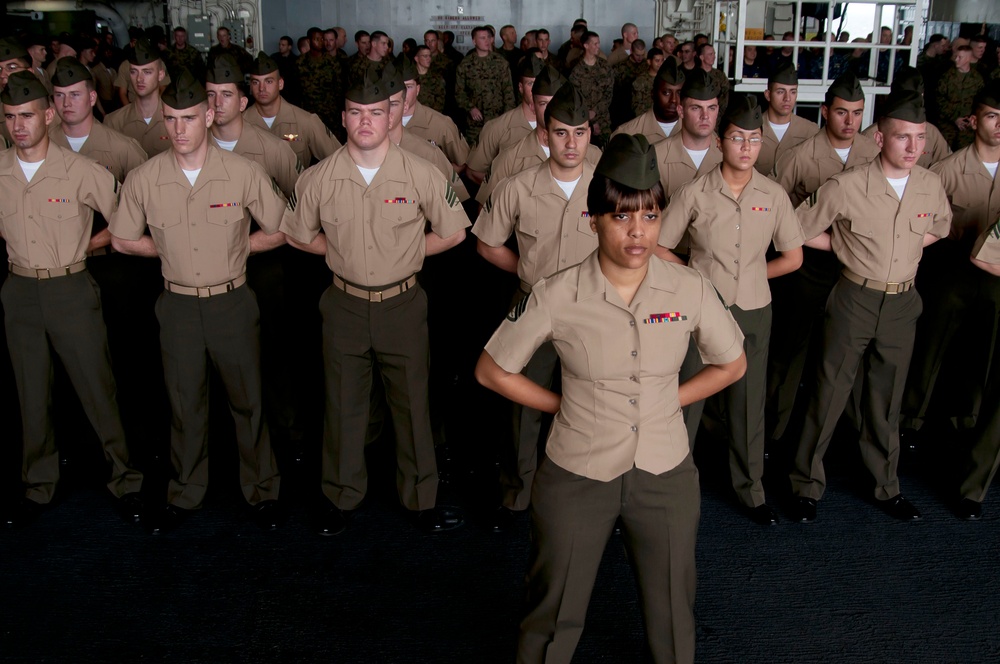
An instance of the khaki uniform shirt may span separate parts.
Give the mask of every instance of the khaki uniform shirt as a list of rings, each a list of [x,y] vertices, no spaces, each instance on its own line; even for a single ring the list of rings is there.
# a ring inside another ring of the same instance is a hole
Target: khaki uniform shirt
[[[303,169],[300,162],[288,143],[273,135],[248,123],[244,123],[243,131],[232,152],[235,154],[260,164],[288,199],[294,195],[294,187],[299,175]]]
[[[692,337],[707,364],[724,364],[738,359],[743,351],[743,336],[729,312],[723,306],[710,282],[692,269],[652,258],[645,278],[628,306],[601,272],[596,251],[581,263],[538,282],[527,300],[511,312],[486,345],[486,351],[506,372],[519,373],[540,345],[551,340],[562,363],[562,402],[551,428],[546,448],[547,457],[567,471],[598,481],[610,481],[635,467],[655,475],[674,469],[691,453],[678,397],[678,374]]]
[[[161,261],[162,274],[167,281],[190,287],[202,287],[222,284],[246,273],[251,216],[266,233],[277,232],[287,203],[262,167],[254,162],[232,154],[209,143],[208,156],[193,188],[179,166],[172,151],[157,155],[131,173],[123,187],[119,208],[108,224],[113,236],[132,241],[140,239],[148,226]]]
[[[987,263],[1000,265],[1000,218],[993,225],[978,238],[972,252],[972,256],[977,259]]]
[[[136,141],[95,121],[88,137],[78,153],[95,161],[105,168],[121,183],[130,171],[146,161],[147,155]],[[69,151],[72,150],[61,126],[50,126],[48,133],[50,140],[55,144]]]
[[[952,229],[950,235],[954,239],[969,242],[986,232],[1000,217],[1000,185],[985,168],[974,143],[933,165],[930,170],[938,175],[947,194],[953,213]]]
[[[271,127],[267,126],[256,105],[249,108],[243,114],[245,122],[270,133],[275,136],[288,142],[298,158],[302,168],[308,168],[312,163],[314,158],[319,161],[334,153],[341,145],[319,117],[292,104],[282,98],[277,113]]]
[[[476,171],[485,173],[494,159],[505,149],[515,144],[534,130],[525,117],[522,107],[520,105],[485,124],[479,136],[478,142],[469,155],[467,163],[469,168]]]
[[[432,231],[444,239],[470,225],[456,194],[447,182],[430,163],[390,144],[388,152],[372,183],[368,186],[345,146],[323,162],[303,173],[296,188],[297,204],[294,214],[287,214],[280,229],[299,242],[310,243],[322,229],[327,239],[326,261],[331,270],[346,281],[359,286],[373,288],[403,281],[421,269],[425,255],[425,234],[428,221]]]
[[[44,160],[29,184],[17,159],[16,148],[0,152],[0,222],[10,261],[21,267],[42,269],[64,267],[84,260],[91,237],[95,210],[109,219],[117,207],[118,183],[107,170],[92,160],[50,143]]]
[[[669,200],[680,187],[715,169],[722,162],[722,154],[714,140],[704,158],[700,167],[696,168],[682,141],[682,135],[678,132],[664,141],[657,143],[654,147],[658,163],[661,183]]]
[[[650,109],[641,115],[630,121],[619,126],[612,134],[612,136],[619,134],[640,134],[645,136],[650,144],[655,145],[665,140],[669,137],[664,133],[662,128],[656,119],[653,109]],[[682,120],[678,118],[669,136],[674,136],[680,133],[682,125]]]
[[[793,114],[783,137],[779,141],[770,124],[765,113],[762,130],[763,138],[760,151],[755,166],[756,170],[766,176],[770,177],[777,161],[785,152],[817,134],[820,128],[817,124]]]
[[[476,198],[480,204],[485,205],[490,195],[504,179],[545,162],[548,158],[538,139],[537,131],[533,131],[526,136],[513,146],[500,153],[492,163],[486,178],[482,184]],[[593,144],[588,144],[584,159],[591,164],[596,165],[601,155],[601,150]]]
[[[880,159],[875,159],[868,164],[831,177],[818,191],[815,205],[801,207],[797,212],[805,237],[810,240],[832,226],[832,249],[845,268],[864,278],[887,282],[903,282],[914,278],[922,252],[925,233],[930,233],[938,237],[946,237],[951,227],[952,213],[939,177],[926,169],[914,167],[911,172],[901,202],[885,177]]]
[[[820,131],[812,137],[780,156],[775,166],[773,177],[788,194],[794,207],[797,207],[819,189],[821,185],[835,175],[851,168],[869,163],[879,155],[880,149],[871,139],[860,135],[856,136],[845,164],[834,150],[825,131]]]
[[[797,218],[786,193],[775,183],[756,171],[738,198],[734,198],[731,190],[722,177],[720,166],[682,187],[674,195],[664,215],[658,244],[670,248],[675,247],[688,232],[690,239],[690,266],[709,278],[727,305],[735,305],[744,310],[760,309],[770,303],[771,295],[767,277],[767,251],[772,240],[777,251],[787,251],[803,246],[803,237]]]
[[[548,160],[537,167],[523,171],[507,179],[493,194],[482,210],[472,232],[488,246],[502,247],[512,234],[516,234],[519,253],[518,274],[526,291],[539,280],[580,262],[597,248],[597,235],[590,227],[591,218],[587,209],[587,192],[594,173],[594,165],[585,162],[583,173],[569,200],[552,176]]]
[[[430,162],[448,179],[460,202],[468,201],[471,196],[462,180],[442,151],[436,148],[426,141],[403,128],[402,139],[398,145],[402,149]]]
[[[944,159],[952,153],[948,143],[939,130],[934,124],[926,122],[926,142],[924,151],[918,159],[917,164],[919,166],[930,169],[932,165]],[[861,133],[874,141],[874,135],[878,128],[876,122],[867,128]]]
[[[417,102],[414,107],[413,114],[405,126],[407,130],[423,138],[443,151],[451,163],[461,165],[466,163],[469,153],[469,146],[466,140],[461,134],[454,122],[448,117]]]
[[[104,63],[97,63],[89,68],[94,79],[95,88],[98,94],[99,99],[105,102],[111,102],[114,98],[114,81],[116,77],[116,73],[113,69],[109,69]]]
[[[105,117],[104,124],[110,128],[136,140],[147,154],[151,157],[171,149],[171,143],[163,120],[162,105],[158,104],[151,121],[148,125],[138,111],[138,107],[135,103],[131,103]]]

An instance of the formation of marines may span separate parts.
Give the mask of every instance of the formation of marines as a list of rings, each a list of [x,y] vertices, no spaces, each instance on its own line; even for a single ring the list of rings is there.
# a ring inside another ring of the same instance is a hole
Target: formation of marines
[[[8,526],[29,524],[52,500],[59,480],[59,453],[52,423],[53,358],[58,356],[112,468],[108,486],[122,515],[158,533],[171,530],[203,504],[208,478],[209,382],[221,380],[233,420],[243,493],[255,524],[273,530],[286,520],[275,448],[296,449],[319,435],[323,499],[316,531],[329,536],[343,531],[368,491],[364,449],[381,419],[390,421],[396,441],[398,498],[426,533],[461,527],[463,511],[437,501],[442,441],[459,433],[442,384],[474,387],[468,358],[443,358],[474,352],[445,327],[468,312],[449,298],[468,287],[452,269],[485,258],[475,268],[516,312],[539,279],[581,262],[597,247],[584,196],[603,147],[614,134],[642,134],[654,149],[667,203],[658,251],[662,259],[687,263],[708,278],[744,333],[748,374],[716,398],[684,408],[692,449],[706,417],[727,433],[734,501],[755,523],[776,524],[780,516],[766,499],[763,477],[768,450],[782,450],[790,460],[791,520],[811,523],[826,486],[822,460],[843,413],[854,427],[878,505],[902,521],[921,518],[899,487],[900,451],[926,444],[935,421],[954,420],[970,445],[954,508],[961,518],[977,520],[1000,458],[1000,407],[995,334],[1000,318],[1000,206],[1000,77],[984,37],[947,47],[931,36],[916,69],[896,63],[890,94],[876,103],[875,125],[862,127],[866,90],[851,66],[826,91],[819,125],[795,113],[801,67],[789,58],[770,57],[763,99],[734,92],[707,38],[683,42],[668,34],[646,44],[629,23],[609,55],[601,51],[601,37],[578,20],[566,45],[551,53],[548,30],[531,30],[519,42],[514,27],[475,27],[468,55],[453,49],[454,35],[429,30],[397,56],[387,33],[359,31],[349,57],[343,28],[311,28],[297,58],[287,36],[274,55],[246,53],[222,27],[205,58],[178,27],[168,47],[163,34],[134,33],[120,52],[104,37],[62,35],[50,64],[43,39],[6,38],[0,44],[5,151],[0,156],[0,221],[10,263],[3,290],[6,335],[20,401],[24,495],[5,511]],[[542,413],[517,406],[509,421],[477,424],[507,431],[498,450],[499,496],[491,527],[503,531],[525,510],[548,425]],[[144,488],[139,438],[158,426],[170,431],[171,478],[163,494]],[[552,386],[559,364],[551,345],[542,344],[524,371],[541,385]],[[326,394],[321,401],[289,366],[286,348],[302,347],[296,362]],[[706,360],[688,347],[680,379],[698,372]],[[748,120],[718,132],[725,108]],[[727,159],[747,167],[726,182]]]

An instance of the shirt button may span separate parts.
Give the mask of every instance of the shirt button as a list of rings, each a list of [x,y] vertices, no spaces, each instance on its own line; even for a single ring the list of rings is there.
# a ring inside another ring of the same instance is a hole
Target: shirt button
[[[739,242],[738,244],[737,242],[735,245],[736,248],[739,248],[740,246]]]
[[[370,250],[374,249],[373,248],[373,246],[369,245],[367,248]]]
[[[197,249],[199,248],[195,247],[194,246],[193,251],[197,252],[199,250]]]
[[[736,230],[740,230],[740,225],[736,225]]]
[[[898,233],[896,236],[897,240],[898,239],[901,237]]]
[[[738,280],[738,277],[736,276],[733,277],[734,280]]]
[[[374,271],[370,271],[370,273],[369,274],[373,276],[374,275]]]
[[[739,260],[738,259],[734,259],[734,263],[737,264],[739,263]]]
[[[629,403],[630,405],[634,405],[636,404],[636,400],[634,399],[629,399]]]
[[[32,239],[31,244],[36,244],[36,242],[37,241],[33,240]]]
[[[633,382],[637,382],[637,378],[635,376],[631,376],[630,375],[629,380]]]
[[[635,322],[634,320],[630,320],[629,323],[630,326],[633,327],[634,327],[636,323]]]
[[[194,223],[189,224],[192,226],[190,227],[194,227],[198,224]]]
[[[736,212],[741,212],[741,208],[739,206],[736,208]]]
[[[870,237],[872,237],[874,232],[870,231],[866,234]]]
[[[633,432],[637,432],[638,428],[638,427],[633,425],[632,427],[631,425],[631,431]]]
[[[196,272],[196,276],[200,276],[200,272]]]
[[[637,355],[637,351],[634,350],[630,352],[632,357],[636,357]]]

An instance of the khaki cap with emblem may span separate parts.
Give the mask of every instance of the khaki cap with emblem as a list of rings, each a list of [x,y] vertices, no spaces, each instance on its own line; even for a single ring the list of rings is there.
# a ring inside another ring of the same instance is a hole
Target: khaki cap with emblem
[[[18,106],[39,99],[48,98],[48,92],[42,82],[31,71],[18,71],[10,75],[6,86],[0,94],[0,100],[5,105]]]
[[[546,125],[551,117],[571,127],[576,127],[589,124],[589,111],[584,97],[581,90],[567,80],[556,92],[547,106],[545,112]]]
[[[683,99],[694,99],[704,101],[718,98],[721,91],[719,86],[702,68],[698,68],[686,73],[684,83],[681,89],[680,96]]]
[[[772,84],[789,85],[797,85],[799,84],[796,68],[791,61],[784,61],[768,76],[768,84],[769,88]]]
[[[725,128],[732,125],[744,130],[750,131],[761,129],[763,125],[763,116],[755,95],[742,93],[734,93],[730,99],[725,113],[719,126]]]
[[[898,119],[913,123],[926,123],[926,116],[922,96],[914,90],[903,90],[890,94],[882,105],[879,118],[891,118]]]
[[[56,68],[52,77],[51,82],[54,87],[68,87],[83,81],[93,82],[93,77],[88,68],[75,58],[67,56],[59,59],[56,64]]]
[[[405,91],[404,77],[401,68],[392,61],[388,61],[382,70],[380,82],[387,89],[389,97]]]
[[[257,76],[263,76],[279,70],[277,62],[266,53],[262,51],[259,52],[254,61],[253,66],[249,74]]]
[[[14,38],[5,38],[0,40],[0,62],[18,58],[29,58],[28,54],[24,46]]]
[[[644,135],[618,134],[611,138],[595,169],[595,175],[601,175],[617,183],[639,191],[649,190],[659,182],[659,172],[655,150]]]
[[[825,96],[824,105],[829,106],[833,105],[834,98],[839,98],[844,101],[849,102],[855,102],[864,100],[864,93],[859,78],[852,72],[844,72],[832,83]]]
[[[189,70],[182,69],[176,80],[171,83],[164,91],[161,97],[162,102],[174,110],[183,110],[207,101],[207,94],[205,89]]]
[[[208,70],[206,78],[207,82],[215,84],[225,84],[229,83],[238,84],[244,84],[245,78],[236,61],[232,56],[225,54],[215,59],[212,68]]]
[[[544,69],[536,76],[532,86],[532,94],[539,96],[553,96],[556,92],[567,80],[554,68],[550,65],[546,65]]]
[[[395,65],[402,75],[403,81],[419,81],[419,73],[414,63],[409,58],[402,54],[401,53]]]
[[[663,81],[670,85],[683,85],[685,81],[686,77],[682,69],[674,58],[667,58],[659,68],[656,75],[655,80]]]
[[[129,56],[128,61],[133,65],[140,66],[161,60],[160,54],[156,48],[151,45],[147,39],[138,39],[136,43],[134,50]]]
[[[382,79],[374,79],[372,70],[370,68],[365,71],[364,77],[357,79],[355,83],[346,91],[345,98],[350,101],[358,104],[369,105],[388,100],[390,96],[387,86],[383,85]]]

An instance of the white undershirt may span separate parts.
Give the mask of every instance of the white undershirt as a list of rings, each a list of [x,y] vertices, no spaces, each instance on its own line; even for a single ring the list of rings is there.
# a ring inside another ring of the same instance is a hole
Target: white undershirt
[[[409,122],[412,118],[412,114],[408,116],[403,116],[402,121],[403,127],[407,126]]]
[[[701,150],[692,150],[684,148],[695,165],[696,169],[700,169],[702,163],[709,150],[708,148]]]
[[[582,178],[582,174],[581,176],[572,181],[566,182],[554,178],[556,183],[563,191],[568,201],[571,198],[576,187]]]
[[[235,148],[238,142],[238,138],[236,141],[223,141],[216,138],[215,140],[219,147],[225,150],[232,152]]]
[[[768,121],[772,130],[777,138],[779,143],[783,138],[785,134],[790,126],[790,122],[783,124],[776,124],[772,122]]]
[[[19,163],[28,182],[30,182],[38,170],[44,162],[44,159],[37,162],[26,162],[17,158],[18,163]]]
[[[537,121],[528,121],[528,123],[533,130],[537,128]]]
[[[143,118],[144,122],[148,125],[152,124],[151,123],[152,117],[148,117],[150,118]]]
[[[80,152],[87,139],[89,138],[89,135],[82,137],[78,138],[66,136],[67,141],[74,152]]]
[[[841,148],[843,149],[833,148],[841,160],[845,164],[848,159],[851,148],[849,147],[847,148]]]
[[[998,167],[998,162],[988,163],[990,162],[983,162],[983,164],[986,169],[990,174],[992,178],[996,178]]]
[[[550,148],[546,146],[542,145],[540,145],[541,149],[542,149],[546,156],[546,158],[550,158]]]
[[[378,171],[380,167],[377,167],[373,169],[369,169],[357,166],[358,169],[364,178],[367,184],[370,185]]]
[[[264,121],[268,128],[272,128],[276,118],[276,116],[272,117],[263,117],[262,115],[262,120]]]
[[[900,200],[902,199],[909,176],[901,178],[886,178],[888,182],[896,192]]]
[[[677,121],[667,123],[657,122],[657,123],[663,132],[665,136],[670,136],[673,130],[677,123]]]
[[[200,168],[192,170],[182,169],[182,171],[185,175],[193,187],[202,169]]]

